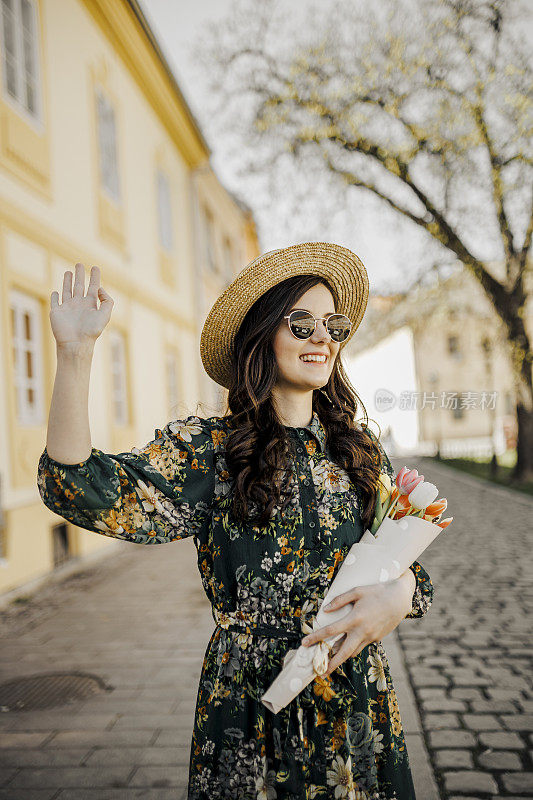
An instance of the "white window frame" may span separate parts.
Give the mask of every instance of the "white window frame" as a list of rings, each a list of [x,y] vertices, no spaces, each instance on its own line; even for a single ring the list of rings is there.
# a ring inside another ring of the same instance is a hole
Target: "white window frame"
[[[127,384],[127,353],[126,340],[124,334],[117,329],[109,330],[110,353],[112,406],[113,410],[113,420],[115,424],[125,426],[129,424],[129,414]]]
[[[44,419],[43,360],[42,355],[41,318],[41,307],[37,299],[17,290],[10,290],[10,319],[15,321],[12,327],[13,361],[17,416],[19,422],[23,425],[43,425]],[[33,370],[33,376],[29,376],[27,368],[27,357],[30,353]],[[26,314],[29,321],[29,340],[26,336],[24,318]],[[28,399],[28,390],[33,390],[33,403]]]
[[[33,123],[39,122],[42,127],[42,83],[40,70],[39,29],[38,7],[34,0],[0,0],[0,40],[2,57],[3,89],[4,98]],[[6,31],[10,24],[13,36],[12,49],[8,51]],[[8,86],[8,70],[11,66],[13,73],[15,95]],[[29,108],[28,101],[28,87],[33,87],[34,109]],[[27,9],[29,26],[24,24],[24,14],[23,9]],[[10,2],[11,8],[7,7]]]
[[[117,205],[120,203],[121,193],[118,165],[117,134],[116,115],[114,107],[104,91],[100,87],[96,87],[96,109],[100,183],[101,187]]]
[[[179,360],[176,351],[172,348],[168,348],[166,352],[166,377],[167,393],[169,414],[173,415],[180,400]]]
[[[157,170],[157,199],[158,219],[159,241],[161,245],[168,253],[172,252],[174,244],[173,237],[172,201],[170,181],[167,175],[160,169]]]

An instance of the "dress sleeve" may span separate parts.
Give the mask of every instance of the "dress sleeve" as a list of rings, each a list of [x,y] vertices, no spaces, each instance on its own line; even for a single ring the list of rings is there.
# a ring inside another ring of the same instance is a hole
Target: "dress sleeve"
[[[93,447],[88,459],[76,464],[64,464],[50,458],[45,447],[38,464],[37,483],[42,502],[55,513],[78,526],[103,535],[140,544],[158,544],[179,540],[192,535],[200,537],[202,529],[207,525],[214,492],[214,450],[210,420],[191,416],[170,422],[161,430],[156,428],[154,439],[140,449],[134,447],[131,451],[117,454],[107,454]]]
[[[418,618],[423,616],[429,609],[432,603],[434,594],[434,588],[429,575],[419,562],[416,561],[408,567],[412,570],[416,580],[415,590],[413,594],[412,606],[411,611],[407,614],[405,618]],[[393,483],[394,483],[396,475],[395,471],[379,439],[368,429],[375,440],[381,455],[381,473],[387,473]]]

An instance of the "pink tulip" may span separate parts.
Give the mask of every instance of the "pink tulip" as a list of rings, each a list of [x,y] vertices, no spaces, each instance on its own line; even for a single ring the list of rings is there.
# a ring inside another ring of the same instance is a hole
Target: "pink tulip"
[[[424,480],[424,475],[419,476],[416,469],[410,470],[404,465],[396,476],[396,484],[402,495],[409,495],[416,486]]]

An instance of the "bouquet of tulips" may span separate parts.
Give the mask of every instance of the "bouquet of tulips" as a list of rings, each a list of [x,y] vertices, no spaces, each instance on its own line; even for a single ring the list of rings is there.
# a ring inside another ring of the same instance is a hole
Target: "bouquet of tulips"
[[[322,609],[336,597],[354,588],[394,580],[413,564],[439,533],[451,523],[454,518],[440,519],[448,504],[445,498],[436,501],[438,490],[434,484],[428,482],[416,471],[403,467],[395,478],[394,486],[386,473],[380,474],[373,521],[360,540],[351,547],[322,602],[311,627],[306,621],[302,621],[302,632],[306,634],[343,618],[352,610],[353,604],[349,603],[336,610],[326,612]],[[288,652],[283,660],[283,669],[261,698],[266,707],[274,713],[278,713],[318,675],[323,675],[327,670],[330,656],[335,652],[334,645],[343,635],[338,634],[308,647],[301,646]]]
[[[448,526],[452,522],[453,516],[441,521],[441,516],[447,507],[447,500],[443,498],[436,501],[438,490],[434,484],[425,481],[423,475],[419,475],[416,469],[410,470],[404,465],[397,475],[393,485],[387,473],[382,473],[379,479],[374,518],[369,531],[375,534],[386,517],[397,520],[407,515],[421,518],[436,524],[442,529]]]

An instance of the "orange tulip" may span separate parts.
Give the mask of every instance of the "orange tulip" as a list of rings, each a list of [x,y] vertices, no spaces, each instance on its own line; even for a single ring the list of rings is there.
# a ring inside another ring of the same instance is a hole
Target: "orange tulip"
[[[442,513],[447,507],[447,499],[443,498],[434,502],[427,506],[425,510],[425,514],[435,517]]]
[[[444,528],[448,527],[451,522],[452,522],[453,518],[454,517],[450,517],[438,523],[436,523],[439,527]]]

